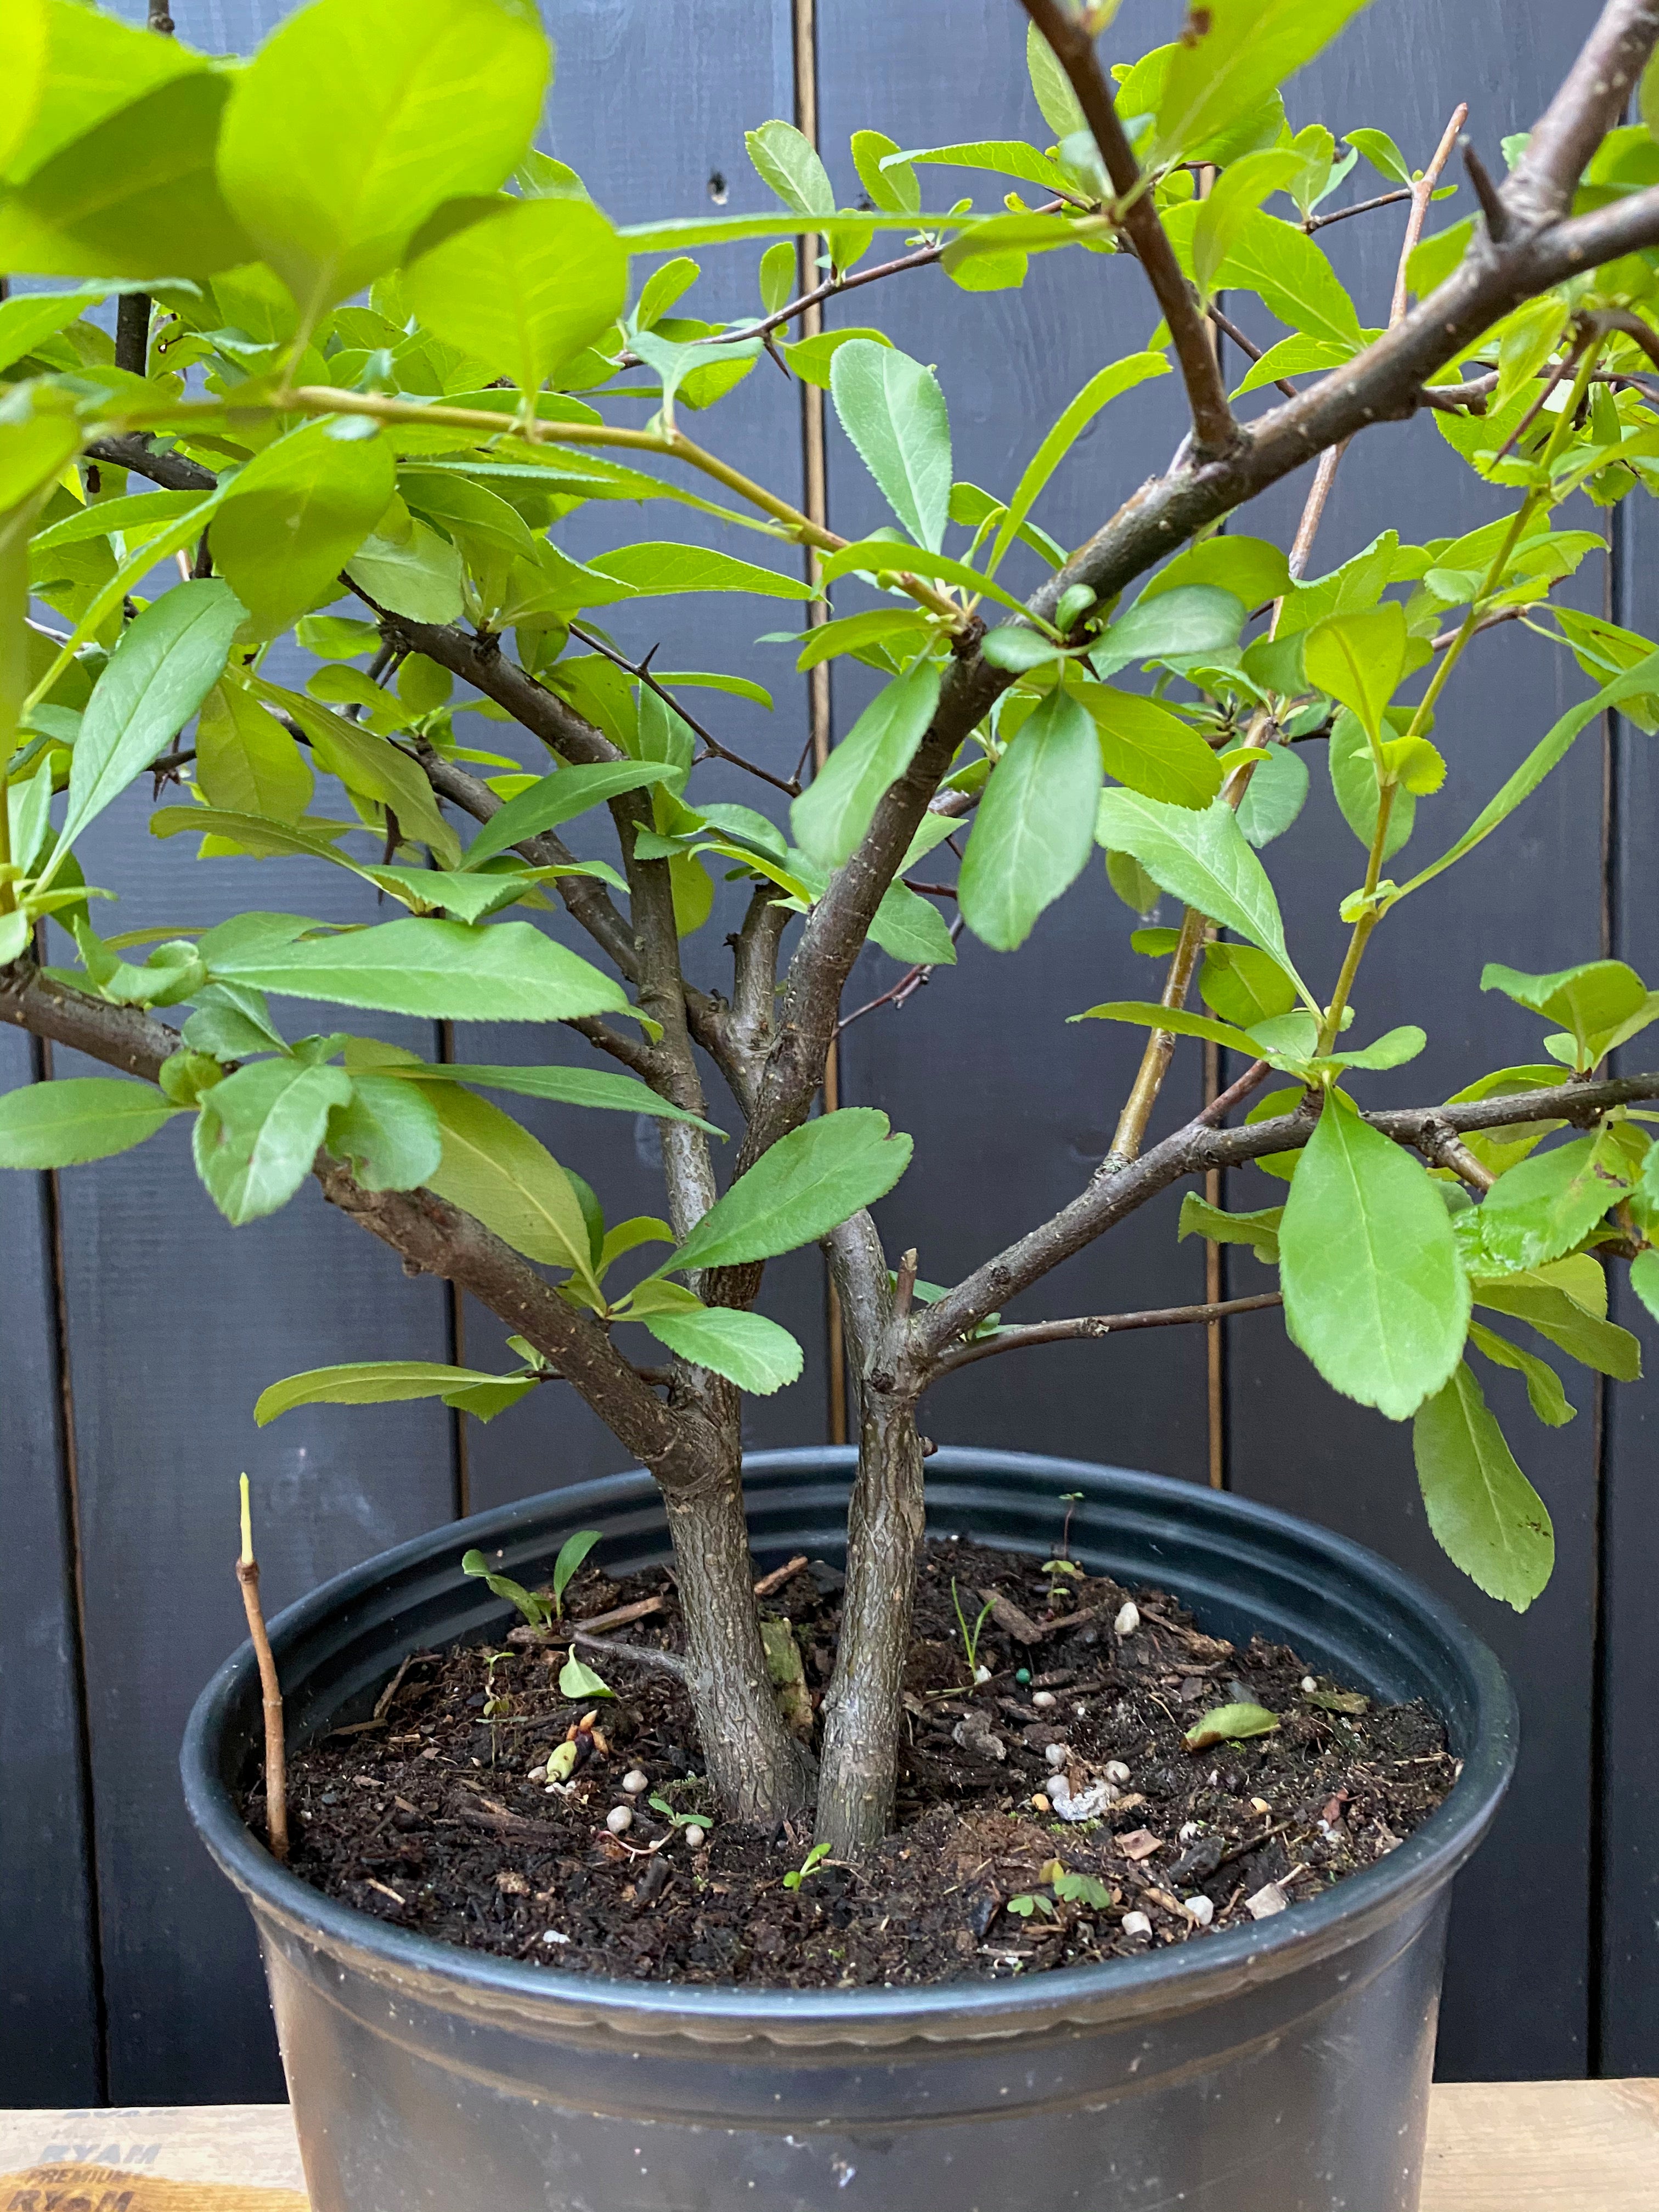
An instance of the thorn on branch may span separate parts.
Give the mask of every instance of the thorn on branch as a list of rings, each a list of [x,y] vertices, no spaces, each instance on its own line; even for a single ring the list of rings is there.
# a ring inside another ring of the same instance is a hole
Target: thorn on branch
[[[1506,242],[1513,225],[1498,186],[1467,134],[1459,139],[1459,147],[1468,177],[1485,217],[1488,236],[1495,245]]]

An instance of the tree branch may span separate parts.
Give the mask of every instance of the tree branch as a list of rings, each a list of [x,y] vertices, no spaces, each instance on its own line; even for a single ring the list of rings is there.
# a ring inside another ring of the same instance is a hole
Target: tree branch
[[[1525,231],[1534,231],[1554,222],[1570,209],[1580,175],[1606,134],[1620,122],[1626,101],[1659,38],[1659,6],[1655,0],[1609,0],[1574,64],[1531,133],[1527,148],[1502,196],[1505,210]]]
[[[320,1152],[313,1172],[329,1201],[398,1252],[410,1269],[437,1274],[471,1291],[547,1358],[631,1451],[669,1488],[683,1493],[700,1486],[719,1458],[714,1437],[696,1416],[666,1407],[616,1349],[599,1323],[568,1304],[527,1261],[472,1217],[428,1191],[372,1193],[363,1190],[343,1168]],[[0,1019],[153,1083],[180,1042],[177,1031],[139,1009],[117,1006],[46,979],[25,961],[0,972]]]
[[[1022,4],[1066,73],[1096,142],[1121,210],[1115,216],[1140,260],[1167,323],[1185,383],[1194,427],[1193,455],[1200,461],[1220,456],[1231,447],[1239,434],[1194,290],[1180,267],[1117,113],[1113,94],[1100,68],[1092,32],[1057,0],[1022,0]]]
[[[918,1390],[939,1370],[939,1361],[988,1316],[1175,1182],[1189,1175],[1238,1166],[1250,1160],[1305,1146],[1318,1118],[1315,1109],[1305,1106],[1294,1114],[1231,1128],[1214,1127],[1200,1115],[1114,1176],[1097,1171],[1086,1188],[1058,1213],[989,1260],[935,1304],[918,1312],[911,1324],[901,1387]],[[1489,1100],[1366,1114],[1367,1123],[1400,1144],[1416,1148],[1443,1137],[1547,1119],[1586,1124],[1614,1106],[1659,1097],[1659,1071],[1591,1083],[1571,1081],[1536,1091]]]
[[[1027,1346],[1068,1340],[1099,1339],[1115,1333],[1192,1323],[1206,1324],[1236,1315],[1283,1305],[1282,1292],[1271,1291],[1227,1300],[1159,1310],[1146,1310],[1103,1316],[1080,1316],[1036,1323],[1003,1326],[993,1335],[969,1342],[944,1352],[935,1366],[938,1377],[995,1354]]]

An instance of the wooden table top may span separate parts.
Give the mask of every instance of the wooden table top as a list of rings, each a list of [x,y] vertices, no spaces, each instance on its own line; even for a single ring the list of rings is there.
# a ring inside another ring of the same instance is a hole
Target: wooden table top
[[[1650,2212],[1659,2202],[1659,2081],[1437,2085],[1433,2096],[1422,2212]],[[69,2189],[80,2197],[120,2177],[119,2212],[308,2212],[289,2108],[277,2105],[0,2112],[0,2212],[37,2212]]]

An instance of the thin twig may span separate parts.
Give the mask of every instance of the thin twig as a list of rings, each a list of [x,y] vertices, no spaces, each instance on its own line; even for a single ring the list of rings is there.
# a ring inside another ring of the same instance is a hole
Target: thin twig
[[[889,990],[862,1005],[838,1021],[836,1030],[836,1037],[859,1018],[890,1004],[900,1009],[917,990],[929,981],[936,963],[918,963],[908,970]],[[953,945],[962,934],[964,926],[963,918],[959,914],[950,925],[950,934]]]
[[[686,1662],[679,1656],[652,1647],[641,1646],[611,1638],[597,1636],[578,1628],[572,1631],[571,1645],[590,1647],[671,1674],[683,1681],[688,1678]]]
[[[1282,1305],[1282,1292],[1272,1291],[1237,1298],[1160,1310],[1148,1310],[1101,1316],[1079,1316],[1034,1324],[1004,1326],[991,1336],[970,1341],[945,1353],[935,1371],[945,1374],[1001,1352],[1042,1344],[1082,1340],[1097,1340],[1115,1334],[1168,1326],[1213,1323],[1236,1315]]]
[[[1116,109],[1114,93],[1101,69],[1092,26],[1074,17],[1060,0],[1023,0],[1024,8],[1069,78],[1117,198],[1111,217],[1133,244],[1165,319],[1185,385],[1193,420],[1193,455],[1201,462],[1226,453],[1240,435],[1193,289],[1181,268]]]
[[[1409,199],[1413,197],[1413,188],[1407,185],[1323,215],[1314,215],[1305,218],[1301,227],[1310,234],[1323,228],[1356,216]]]
[[[799,795],[801,787],[798,780],[785,781],[727,748],[710,733],[650,672],[648,663],[657,647],[636,664],[599,636],[572,623],[570,634],[644,684],[676,714],[708,749],[708,753],[742,769],[793,798]]]
[[[245,1473],[240,1476],[241,1550],[235,1568],[261,1680],[264,1728],[267,1833],[271,1855],[281,1863],[286,1863],[289,1850],[286,1806],[285,1746],[283,1702],[279,1681],[258,1593],[259,1572],[252,1546],[248,1479]]]

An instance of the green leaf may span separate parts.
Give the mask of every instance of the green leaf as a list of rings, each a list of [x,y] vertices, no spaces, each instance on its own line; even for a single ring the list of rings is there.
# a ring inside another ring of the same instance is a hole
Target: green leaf
[[[1248,842],[1257,850],[1284,833],[1297,819],[1307,799],[1310,780],[1306,761],[1290,744],[1280,743],[1269,747],[1267,759],[1259,762],[1235,813]]]
[[[1304,661],[1308,680],[1348,708],[1358,717],[1373,744],[1381,745],[1383,714],[1405,673],[1407,639],[1404,609],[1392,600],[1365,612],[1334,616],[1310,628],[1305,639]]]
[[[596,1672],[575,1656],[574,1653],[566,1660],[560,1671],[559,1685],[561,1695],[573,1702],[582,1703],[593,1698],[614,1696],[613,1692]]]
[[[1477,1278],[1473,1285],[1474,1304],[1521,1320],[1577,1362],[1621,1381],[1638,1381],[1641,1373],[1641,1347],[1636,1336],[1605,1319],[1606,1285],[1600,1263],[1591,1255],[1577,1255],[1540,1268],[1494,1279]]]
[[[617,1110],[691,1124],[718,1136],[725,1133],[704,1119],[664,1099],[637,1078],[604,1070],[556,1066],[526,1067],[493,1065],[401,1063],[391,1072],[402,1083],[459,1083],[586,1108]]]
[[[1248,113],[1333,40],[1366,0],[1211,0],[1194,11],[1170,53],[1158,112],[1155,140],[1145,158],[1150,166],[1160,166],[1186,149],[1200,144]]]
[[[258,639],[274,638],[311,607],[364,542],[385,511],[396,487],[392,447],[385,437],[341,436],[337,423],[325,421],[306,424],[257,453],[230,483],[212,527],[213,562],[246,609]]]
[[[705,1309],[643,1316],[641,1325],[678,1357],[724,1376],[749,1395],[770,1395],[799,1378],[804,1365],[801,1347],[789,1332],[759,1314],[728,1309]]]
[[[306,1178],[326,1133],[330,1113],[351,1098],[351,1079],[341,1068],[281,1059],[252,1062],[237,1070],[202,1096],[195,1135],[196,1162],[200,1178],[222,1212],[236,1226],[274,1212],[291,1197]]]
[[[1211,1206],[1194,1192],[1184,1194],[1178,1222],[1178,1242],[1194,1234],[1218,1243],[1249,1244],[1264,1264],[1276,1264],[1279,1258],[1279,1228],[1283,1208],[1270,1207],[1235,1214]]]
[[[1426,1044],[1426,1035],[1419,1027],[1407,1024],[1389,1030],[1368,1047],[1333,1053],[1329,1057],[1334,1065],[1372,1070],[1382,1070],[1405,1064],[1420,1054]]]
[[[1410,185],[1411,175],[1399,149],[1389,135],[1379,129],[1363,127],[1341,133],[1346,143],[1358,150],[1366,161],[1393,185]]]
[[[1413,1452],[1430,1528],[1454,1563],[1488,1595],[1522,1612],[1543,1591],[1553,1566],[1554,1544],[1549,1513],[1516,1463],[1468,1365],[1460,1361],[1451,1378],[1419,1412],[1413,1427]]]
[[[1275,960],[1253,945],[1214,942],[1206,945],[1200,988],[1205,1002],[1224,1020],[1247,1030],[1257,1023],[1288,1014],[1296,1001],[1295,985]]]
[[[201,703],[197,735],[197,787],[213,810],[270,817],[277,822],[297,822],[305,813],[314,787],[312,770],[290,733],[238,683],[216,684]]]
[[[1089,659],[1096,673],[1104,679],[1133,662],[1226,651],[1236,643],[1247,611],[1243,601],[1230,591],[1208,583],[1193,583],[1150,591],[1109,628],[1091,650]]]
[[[349,1166],[357,1183],[371,1191],[413,1189],[426,1182],[441,1166],[443,1135],[435,1111],[419,1091],[386,1074],[365,1073],[354,1075],[350,1100],[331,1115],[325,1139],[330,1152]]]
[[[278,946],[256,941],[211,960],[216,977],[284,994],[434,1019],[479,1021],[557,1021],[628,1007],[621,985],[523,921],[474,927],[454,921],[410,918],[335,936],[303,939]]]
[[[525,152],[539,118],[551,57],[533,10],[517,0],[314,0],[278,27],[234,82],[219,148],[219,173],[226,197],[261,254],[289,286],[307,328],[328,308],[397,264],[411,236],[441,203],[465,194],[494,192]]]
[[[425,842],[442,867],[452,867],[461,859],[459,841],[439,811],[426,775],[415,760],[364,721],[334,714],[313,698],[249,675],[246,685],[254,697],[295,720],[307,738],[316,765],[337,777],[354,795],[392,810],[404,837]],[[362,672],[337,669],[319,671],[313,682],[343,678],[350,687],[373,692]]]
[[[514,1579],[492,1571],[483,1553],[472,1547],[462,1555],[461,1565],[463,1573],[483,1580],[491,1594],[513,1604],[533,1629],[543,1629],[550,1625],[553,1609],[545,1597],[530,1591]],[[562,1770],[567,1777],[574,1765],[574,1749],[571,1745],[568,1753],[570,1762]]]
[[[1243,1702],[1211,1709],[1182,1735],[1183,1747],[1189,1752],[1198,1752],[1218,1743],[1253,1739],[1277,1731],[1281,1724],[1279,1717],[1265,1708],[1253,1703]]]
[[[1026,51],[1028,75],[1039,110],[1058,142],[1088,128],[1087,122],[1066,74],[1034,21],[1028,25]]]
[[[1212,1042],[1255,1059],[1258,1054],[1250,1036],[1230,1024],[1183,1008],[1166,1006],[1156,1002],[1127,1000],[1102,1003],[1069,1018],[1074,1020],[1101,1018],[1130,1024],[1170,1034],[1187,1035]]]
[[[183,55],[185,71],[132,97],[32,167],[27,178],[0,197],[0,265],[36,273],[135,279],[164,274],[180,278],[202,278],[253,258],[249,238],[222,198],[214,172],[216,143],[230,88],[226,78],[194,55]]]
[[[1530,1156],[1501,1174],[1478,1211],[1481,1254],[1498,1270],[1516,1271],[1537,1267],[1571,1251],[1632,1188],[1618,1151],[1605,1131]]]
[[[876,575],[904,574],[947,582],[973,594],[989,597],[1024,620],[1024,606],[1002,586],[962,561],[886,538],[854,542],[838,550],[823,563],[820,579],[826,588],[850,572],[862,571]]]
[[[268,1387],[257,1401],[254,1411],[257,1424],[262,1427],[295,1407],[309,1404],[367,1405],[437,1397],[451,1403],[456,1396],[473,1392],[512,1393],[505,1403],[515,1402],[534,1382],[490,1375],[478,1370],[419,1361],[387,1361],[328,1366],[291,1376]],[[503,1407],[497,1402],[485,1411],[468,1406],[485,1420]]]
[[[1011,140],[989,140],[960,143],[915,149],[886,158],[893,168],[911,164],[957,166],[1017,178],[1040,187],[1045,193],[1075,195],[1076,185],[1059,164],[1026,143]]]
[[[1339,1092],[1329,1092],[1291,1185],[1280,1231],[1281,1271],[1288,1334],[1334,1389],[1400,1420],[1445,1384],[1462,1357],[1471,1297],[1443,1202],[1424,1168],[1394,1142],[1370,1127]]]
[[[942,672],[939,662],[924,659],[886,685],[866,707],[805,791],[792,803],[790,822],[795,839],[804,851],[822,866],[833,869],[848,860],[862,839],[886,790],[907,769],[930,725],[938,702]]]
[[[9,89],[6,112],[0,118],[0,173],[3,173],[27,139],[46,84],[50,21],[46,0],[12,0],[0,25],[0,75]]]
[[[891,1133],[886,1115],[872,1108],[850,1108],[826,1114],[782,1137],[704,1214],[662,1271],[735,1265],[765,1259],[819,1240],[842,1222],[890,1190],[908,1165],[913,1145],[908,1135]]]
[[[803,133],[787,122],[775,119],[745,133],[745,144],[756,172],[790,210],[806,217],[832,216],[837,210],[834,190],[818,154]]]
[[[1277,902],[1265,870],[1244,838],[1231,809],[1219,799],[1204,813],[1166,805],[1127,791],[1107,790],[1100,797],[1097,836],[1109,850],[1131,854],[1160,887],[1270,954],[1297,982],[1310,1006],[1314,1003],[1290,960]]]
[[[852,135],[850,146],[854,165],[871,205],[889,214],[908,218],[919,214],[921,208],[920,185],[913,169],[901,159],[892,160],[900,151],[896,143],[878,131],[866,129]]]
[[[430,1188],[474,1215],[516,1250],[534,1261],[568,1269],[597,1297],[588,1228],[574,1180],[537,1139],[500,1109],[460,1088],[434,1085],[425,1091],[442,1128],[442,1158],[439,1169],[427,1179]]]
[[[1344,817],[1357,839],[1369,851],[1375,836],[1379,793],[1376,754],[1358,716],[1344,708],[1335,717],[1328,746],[1328,766],[1333,791]],[[1409,792],[1401,788],[1395,792],[1383,845],[1383,860],[1390,858],[1408,841],[1414,825],[1415,799]]]
[[[1233,243],[1214,280],[1220,288],[1255,291],[1269,312],[1302,334],[1352,351],[1365,341],[1354,305],[1322,250],[1298,227],[1257,209],[1240,223]],[[1173,237],[1179,239],[1187,210],[1176,208],[1168,223]],[[1190,203],[1189,224],[1196,224],[1196,204]]]
[[[628,792],[672,781],[677,771],[665,761],[618,761],[562,768],[540,779],[506,803],[481,829],[462,858],[461,868],[470,871],[523,841],[558,827],[599,805]]]
[[[1066,408],[1024,471],[997,533],[985,566],[988,574],[994,575],[1036,501],[1079,435],[1112,399],[1148,379],[1169,373],[1170,364],[1163,352],[1144,351],[1112,363],[1095,374]],[[939,539],[929,541],[937,550]]]
[[[842,344],[858,339],[890,347],[891,341],[877,329],[852,326],[825,331],[793,343],[786,343],[781,349],[789,366],[802,381],[824,390],[830,388],[834,355]]]
[[[154,1085],[108,1078],[71,1078],[28,1083],[0,1097],[0,1167],[20,1169],[58,1169],[113,1156],[144,1142],[179,1111]]]
[[[1626,963],[1604,959],[1549,975],[1528,975],[1492,962],[1481,970],[1481,991],[1498,990],[1516,1002],[1569,1029],[1578,1047],[1577,1063],[1581,1069],[1591,1068],[1604,1054],[1654,1018],[1645,982]]]
[[[0,372],[4,370],[74,322],[84,310],[107,296],[110,289],[131,288],[90,284],[66,293],[39,293],[12,298],[0,304]],[[32,543],[37,550],[48,542],[64,542],[50,531],[37,533]],[[188,506],[198,494],[163,494],[155,495]],[[9,27],[0,26],[0,55]],[[98,509],[93,509],[85,519],[96,523]],[[95,529],[85,534],[100,534]]]
[[[906,965],[954,965],[957,957],[948,925],[928,899],[896,881],[884,893],[870,927],[869,939],[881,950]]]
[[[952,481],[950,425],[945,402],[933,372],[891,346],[859,339],[841,347],[833,356],[830,388],[836,412],[843,428],[892,510],[917,545],[937,553],[942,546]]]
[[[590,201],[562,198],[502,200],[495,198],[443,206],[415,238],[402,276],[404,296],[421,322],[447,343],[509,375],[523,393],[535,393],[555,368],[591,343],[618,319],[627,301],[628,256],[612,226]]]
[[[655,543],[632,546],[598,556],[587,566],[599,575],[626,586],[629,596],[653,597],[701,592],[740,591],[770,598],[805,600],[817,596],[811,586],[797,579],[715,550],[675,543]]]
[[[1473,1319],[1469,1326],[1469,1341],[1495,1364],[1522,1374],[1533,1413],[1547,1425],[1559,1428],[1575,1418],[1576,1410],[1566,1399],[1560,1381],[1550,1366],[1536,1355],[1525,1352]]]
[[[1212,536],[1178,554],[1147,581],[1136,603],[1137,611],[1175,587],[1201,584],[1218,588],[1236,599],[1247,610],[1285,595],[1291,585],[1286,554],[1270,541],[1229,533]],[[1196,650],[1207,650],[1216,640],[1206,639]],[[1215,637],[1224,643],[1232,642],[1218,629]]]
[[[574,1533],[561,1547],[556,1559],[551,1578],[556,1601],[562,1601],[564,1593],[574,1576],[593,1547],[601,1539],[602,1532],[598,1530],[583,1530]]]
[[[1102,778],[1101,747],[1090,714],[1066,692],[1049,693],[1021,726],[992,775],[973,828],[959,878],[960,909],[968,927],[995,950],[1012,951],[1025,941],[1041,913],[1070,888],[1088,861]]]
[[[1631,1286],[1651,1316],[1659,1321],[1659,1252],[1650,1246],[1638,1254],[1631,1264],[1630,1274]]]
[[[405,516],[400,530],[370,536],[349,564],[347,574],[376,606],[423,622],[447,623],[459,620],[463,611],[461,555],[459,548],[422,521]]]
[[[1247,155],[1226,167],[1198,207],[1191,246],[1194,280],[1206,296],[1213,287],[1215,276],[1249,216],[1272,194],[1304,173],[1305,158],[1291,148],[1276,148]]]
[[[1075,690],[1094,720],[1105,773],[1146,797],[1188,809],[1206,810],[1219,794],[1224,775],[1214,752],[1187,722],[1156,701],[1139,695],[1085,683]]]
[[[1396,902],[1442,873],[1490,835],[1535,789],[1567,752],[1579,732],[1607,708],[1616,706],[1624,699],[1659,690],[1659,654],[1656,651],[1560,717],[1467,830],[1446,853],[1399,890]]]
[[[58,836],[57,853],[64,855],[86,826],[172,743],[221,675],[244,611],[228,585],[217,579],[180,583],[165,592],[127,626],[94,687],[72,753],[67,812]]]

